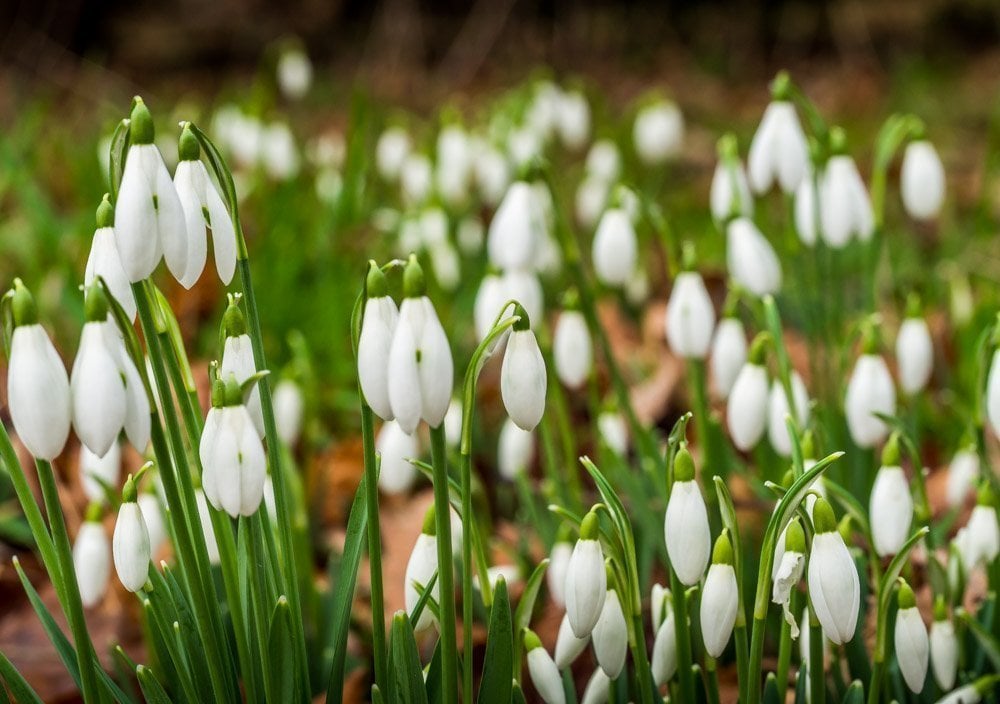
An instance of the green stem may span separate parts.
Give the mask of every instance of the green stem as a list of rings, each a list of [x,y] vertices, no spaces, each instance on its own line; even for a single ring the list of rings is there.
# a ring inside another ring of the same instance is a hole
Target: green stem
[[[720,700],[716,659],[706,654],[705,664],[707,697],[709,704],[719,704]]]
[[[736,650],[738,687],[739,693],[739,700],[743,702],[748,701],[746,689],[747,684],[748,654],[747,628],[744,620],[738,617],[738,622],[734,630],[734,637]],[[739,621],[744,621],[741,625]]]
[[[782,618],[780,635],[776,679],[778,686],[782,692],[787,690],[792,648],[791,625]],[[791,597],[790,610],[792,614],[797,614],[798,593],[793,593]]]
[[[378,504],[378,486],[373,413],[369,405],[362,400],[361,407],[362,432],[364,461],[364,477],[366,497],[368,544],[371,591],[370,601],[372,613],[372,632],[374,656],[374,671],[375,683],[385,692],[387,669],[386,659],[387,655],[385,627],[382,566],[381,561],[381,539]]]
[[[695,428],[699,445],[702,449],[703,455],[702,459],[703,467],[711,468],[711,472],[726,478],[727,473],[721,465],[716,463],[713,439],[710,436],[710,409],[708,400],[706,364],[703,359],[689,359],[693,379],[692,388],[693,395]]]
[[[679,695],[678,700],[682,702],[694,702],[695,691],[692,670],[693,661],[692,656],[690,628],[687,610],[687,600],[684,586],[671,567],[671,586],[677,647],[677,671],[679,687]]]
[[[810,638],[809,651],[810,704],[823,704],[825,700],[825,675],[823,654],[824,636],[822,629],[810,605],[809,612],[809,634]]]
[[[456,617],[453,560],[450,520],[449,481],[447,466],[445,437],[443,425],[430,429],[433,476],[433,486],[438,552],[438,578],[440,589],[439,605],[441,628],[441,654],[442,704],[456,704],[457,698],[456,684],[457,647],[456,640]],[[463,527],[463,534],[471,529],[468,525]],[[467,628],[471,628],[471,624],[463,624]],[[471,652],[465,655],[471,659]]]
[[[752,630],[749,665],[747,672],[747,690],[746,702],[760,702],[761,672],[763,652],[763,641],[765,626],[765,617],[755,615]]]
[[[471,491],[471,477],[472,471],[471,448],[463,447],[461,453],[461,497],[463,530],[462,535],[462,587],[463,631],[463,665],[462,680],[463,702],[473,702],[473,656],[473,635],[472,630],[473,618],[473,602],[472,523],[475,519],[473,513]],[[471,414],[471,407],[467,412]]]
[[[648,657],[641,613],[632,613],[632,638],[630,638],[634,664],[639,692],[639,700],[645,704],[652,704],[654,687],[650,664]]]
[[[58,575],[50,575],[55,582],[55,577],[61,577],[63,593],[62,603],[72,632],[81,679],[83,699],[86,703],[103,701],[98,689],[96,670],[100,665],[88,632],[72,556],[72,551],[59,498],[58,489],[51,465],[48,461],[36,459],[36,467],[54,542],[55,554],[59,566]]]
[[[876,659],[873,664],[870,682],[869,683],[867,700],[868,704],[877,704],[880,700],[881,686],[885,668],[885,664],[882,660]]]

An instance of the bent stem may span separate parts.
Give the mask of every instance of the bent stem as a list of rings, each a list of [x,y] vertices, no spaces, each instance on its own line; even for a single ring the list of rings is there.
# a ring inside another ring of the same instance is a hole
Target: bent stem
[[[449,486],[444,429],[442,425],[430,428],[436,532],[437,532],[438,572],[440,591],[439,603],[441,630],[441,656],[442,700],[444,704],[456,704],[457,698],[456,683],[457,648],[456,639],[456,613],[450,519]],[[471,628],[471,624],[462,624],[466,628]],[[472,653],[466,653],[466,658],[470,658]],[[463,526],[463,534],[469,531]]]

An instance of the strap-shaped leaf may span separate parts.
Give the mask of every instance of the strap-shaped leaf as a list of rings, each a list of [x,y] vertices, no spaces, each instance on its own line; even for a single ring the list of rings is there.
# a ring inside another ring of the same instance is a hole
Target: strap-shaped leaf
[[[293,692],[307,683],[295,682],[294,646],[290,607],[287,598],[282,595],[278,599],[270,619],[268,642],[268,669],[265,673],[265,688],[270,702],[294,701]]]
[[[848,688],[842,700],[842,704],[863,704],[864,700],[864,687],[861,681],[855,679]]]
[[[514,648],[513,639],[513,625],[506,581],[501,577],[496,584],[489,622],[487,644],[481,682],[477,700],[478,704],[510,704],[512,688],[511,672],[513,671]]]
[[[14,697],[15,702],[19,704],[43,704],[42,700],[5,655],[0,651],[0,676],[10,690]]]
[[[172,701],[151,670],[143,665],[137,665],[136,672],[140,687],[146,700],[150,704],[172,704]]]
[[[531,618],[543,581],[550,560],[546,558],[539,563],[526,582],[519,602],[515,611],[513,624],[514,628],[514,677],[515,681],[520,681],[523,645],[521,635],[522,631],[530,624]]]
[[[433,589],[438,577],[438,573],[436,569],[425,586],[415,582],[414,586],[418,592],[419,596],[417,601],[412,611],[409,615],[411,623],[417,623],[419,620],[424,609],[428,607],[433,600]],[[432,612],[437,617],[436,605]]]
[[[400,611],[393,616],[389,647],[389,676],[385,699],[388,704],[427,704],[427,697],[416,643],[411,623],[405,612]]]
[[[431,660],[427,668],[427,673],[425,679],[425,688],[428,704],[441,704],[442,700],[442,692],[441,687],[442,675],[441,671],[442,667],[442,653],[440,640],[437,641]]]
[[[775,673],[769,672],[767,675],[763,691],[762,704],[781,704],[782,698],[779,692]]]

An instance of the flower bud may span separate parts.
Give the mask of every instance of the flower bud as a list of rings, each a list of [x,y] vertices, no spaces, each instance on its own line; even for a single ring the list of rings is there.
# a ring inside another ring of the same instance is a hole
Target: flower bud
[[[672,595],[670,589],[659,583],[654,583],[651,588],[650,597],[650,613],[652,629],[654,634],[658,631],[661,624],[670,608],[672,601]]]
[[[655,685],[659,688],[670,680],[676,672],[677,668],[676,635],[674,617],[672,610],[668,608],[662,621],[656,629],[650,664]]]
[[[717,659],[723,653],[732,633],[738,610],[738,588],[736,575],[733,566],[733,552],[727,533],[723,532],[717,540],[713,553],[713,561],[705,580],[700,607],[700,621],[706,652]]]
[[[375,264],[371,261],[366,283],[368,296],[366,301],[358,343],[358,379],[366,402],[379,417],[387,421],[394,419],[389,399],[388,380],[389,353],[399,316],[395,302],[388,294],[385,276]]]
[[[497,465],[500,476],[509,481],[514,481],[520,475],[528,470],[534,458],[535,450],[535,442],[533,432],[521,429],[512,419],[508,418],[503,425],[499,436]]]
[[[743,326],[739,319],[734,317],[725,317],[719,323],[716,329],[712,344],[710,362],[712,376],[716,390],[722,399],[727,399],[743,366],[747,359],[748,347]]]
[[[770,444],[779,455],[786,458],[790,457],[792,453],[792,441],[785,420],[791,412],[788,406],[787,397],[783,386],[778,379],[771,382],[768,399],[767,424],[768,436]],[[799,429],[805,428],[809,422],[810,413],[808,392],[802,379],[798,372],[793,370],[790,379],[793,398],[795,403],[796,423]]]
[[[751,143],[748,158],[748,174],[750,185],[757,194],[767,192],[776,182],[787,195],[793,193],[805,175],[808,167],[808,147],[794,105],[786,99],[775,99],[767,107]]]
[[[752,221],[745,217],[738,217],[730,222],[727,228],[727,266],[730,278],[751,293],[759,297],[777,292],[781,288],[782,276],[781,265],[772,246]]]
[[[595,177],[610,185],[618,179],[621,171],[621,157],[617,145],[610,139],[601,139],[593,143],[588,153],[585,164],[586,175]]]
[[[628,450],[629,438],[627,424],[621,413],[609,410],[600,412],[597,419],[597,425],[600,437],[606,446],[616,454],[622,457],[626,456]]]
[[[457,124],[445,125],[438,135],[437,144],[437,157],[436,180],[437,192],[447,204],[453,207],[460,207],[468,199],[469,183],[471,176],[471,147],[469,137],[461,126]]]
[[[905,149],[901,166],[900,179],[901,196],[907,213],[913,218],[919,220],[931,220],[939,215],[944,198],[945,192],[945,172],[939,156],[933,145],[925,139],[919,139],[910,142]]]
[[[664,529],[668,555],[672,566],[681,582],[688,587],[700,582],[709,560],[711,545],[710,531],[706,507],[695,477],[694,463],[688,451],[683,448],[677,452],[674,464],[674,479],[665,515]]]
[[[980,492],[979,501],[971,513],[966,527],[967,533],[967,540],[965,553],[967,570],[977,564],[988,565],[994,561],[1000,553],[1000,530],[991,490],[987,484]]]
[[[129,592],[136,592],[143,588],[147,581],[151,552],[148,533],[141,509],[137,503],[133,481],[130,476],[123,491],[123,502],[120,506],[113,537],[113,552],[115,569],[122,584]]]
[[[261,505],[266,474],[266,460],[263,444],[246,407],[238,399],[235,404],[212,409],[202,434],[199,449],[202,466],[202,484],[206,497],[215,509],[224,511],[233,518],[253,515]]]
[[[577,222],[585,230],[589,231],[593,229],[604,210],[610,193],[610,186],[605,180],[593,175],[586,175],[578,186],[574,198],[574,211]]]
[[[590,106],[586,96],[583,92],[576,90],[562,93],[557,107],[555,127],[561,141],[567,149],[575,151],[583,147],[590,136],[591,124],[591,115]]]
[[[566,570],[565,592],[566,610],[573,632],[579,639],[591,634],[601,615],[607,591],[607,581],[603,553],[599,540],[599,520],[597,514],[591,510],[584,519],[580,531],[580,537],[575,546]]]
[[[98,513],[94,519],[84,521],[79,529],[73,549],[73,563],[78,583],[81,601],[85,608],[93,607],[100,602],[106,591],[110,576],[111,564],[111,547]]]
[[[430,159],[424,154],[416,152],[410,152],[404,158],[401,165],[399,177],[403,202],[409,206],[416,206],[425,202],[431,194],[433,183],[433,169]]]
[[[694,359],[704,359],[708,354],[715,325],[715,311],[701,275],[693,271],[686,271],[679,274],[676,278],[666,310],[665,327],[667,340],[673,352],[680,357]]]
[[[532,682],[542,700],[547,704],[565,704],[565,695],[560,674],[556,664],[542,646],[540,640],[532,631],[525,629],[523,638],[529,674]]]
[[[548,590],[554,604],[559,607],[564,607],[566,603],[566,590],[568,570],[575,547],[565,540],[557,540],[551,550],[549,557],[549,564],[546,574],[546,579]]]
[[[717,163],[713,176],[710,189],[710,209],[713,217],[718,224],[722,224],[732,216],[753,217],[754,205],[746,175],[742,164],[734,159],[732,163],[727,163],[724,159],[720,159]]]
[[[159,549],[168,537],[167,529],[160,501],[154,493],[140,493],[137,502],[142,512],[150,542],[151,556],[155,557]]]
[[[97,224],[86,266],[84,278],[84,284],[87,289],[96,283],[99,276],[103,278],[111,294],[120,305],[130,320],[134,321],[137,310],[133,292],[130,287],[130,282],[124,270],[115,239],[114,222],[114,210],[107,193],[97,210]]]
[[[682,149],[684,134],[684,121],[682,113],[674,102],[661,99],[640,109],[636,116],[633,128],[633,141],[636,153],[646,166],[657,166],[678,155]]]
[[[500,305],[509,300],[514,300],[519,302],[527,314],[529,321],[533,324],[541,320],[544,304],[544,293],[540,282],[536,273],[530,270],[511,269],[504,272],[501,278],[501,292],[502,300]],[[491,326],[493,320],[489,320]]]
[[[81,440],[95,455],[105,456],[125,424],[126,414],[126,389],[111,351],[105,343],[106,337],[103,327],[109,324],[106,320],[107,311],[105,306],[100,320],[92,320],[85,323],[81,335],[81,342],[71,375],[71,387],[74,429]],[[102,295],[97,288],[92,288],[87,296]]]
[[[980,472],[980,460],[974,446],[969,448],[957,451],[950,464],[946,488],[946,494],[949,506],[958,507],[962,505],[979,476]]]
[[[913,502],[908,481],[901,467],[897,466],[882,466],[877,472],[870,498],[869,512],[873,544],[876,553],[882,557],[897,554],[909,536],[913,513]]]
[[[593,366],[593,355],[592,342],[585,318],[579,310],[568,309],[562,312],[559,317],[555,329],[553,340],[553,355],[556,372],[561,382],[569,388],[575,390],[582,387],[591,373]]]
[[[975,684],[969,684],[954,690],[945,696],[938,700],[936,704],[979,704],[982,700],[982,693]]]
[[[579,704],[605,704],[609,701],[611,681],[602,669],[598,666],[595,670],[587,684]]]
[[[514,324],[508,343],[501,370],[501,393],[504,405],[510,417],[520,428],[529,431],[535,428],[544,415],[547,383],[547,374],[544,360],[534,334],[530,329],[528,320],[523,310],[518,304],[515,308],[515,314],[521,316],[521,320]]]
[[[585,650],[591,639],[590,635],[578,639],[573,632],[569,622],[568,615],[564,615],[559,628],[555,650],[554,660],[558,669],[563,670],[569,668],[579,655]]]
[[[417,477],[417,470],[410,461],[419,455],[418,436],[407,434],[396,421],[386,421],[380,429],[376,439],[376,449],[380,456],[379,488],[385,493],[393,495],[403,494],[409,491]]]
[[[814,532],[808,567],[808,587],[812,605],[827,637],[836,644],[846,643],[853,638],[856,630],[860,601],[860,584],[856,566],[839,532],[832,509],[826,499],[818,498],[814,507]]]
[[[880,355],[873,353],[864,353],[858,359],[848,382],[845,403],[845,411],[851,436],[855,443],[862,448],[872,447],[883,440],[888,433],[888,427],[875,413],[894,415],[896,411],[896,396],[894,384],[885,361]]]
[[[527,182],[517,181],[509,187],[489,226],[487,234],[487,247],[490,263],[500,269],[526,269],[531,267],[539,243],[544,235],[545,224],[532,188]]]
[[[203,489],[196,489],[195,496],[203,536],[210,563],[217,566],[220,562],[220,554],[218,545],[211,519],[210,509],[206,498]]]
[[[958,642],[953,624],[947,615],[942,599],[935,608],[935,618],[930,629],[929,642],[930,660],[933,674],[938,685],[944,691],[950,690],[954,685],[957,673],[958,659]]]
[[[802,243],[811,248],[815,245],[818,238],[817,232],[818,216],[816,201],[817,185],[814,181],[814,171],[810,168],[795,190],[794,203],[794,218],[796,231]],[[822,183],[822,176],[819,176],[819,183]]]
[[[592,248],[592,259],[595,273],[599,281],[608,286],[622,287],[635,270],[638,252],[637,236],[631,220],[626,212],[620,208],[610,208],[602,215],[595,233]]]
[[[596,658],[601,668],[610,679],[616,679],[624,667],[628,646],[627,625],[616,588],[608,589],[601,611],[600,616],[591,634]]]
[[[896,616],[894,635],[895,652],[900,670],[909,689],[918,695],[923,689],[928,667],[929,647],[927,630],[917,608],[913,591],[904,581],[897,595],[899,607]]]
[[[767,371],[764,365],[764,346],[768,338],[759,336],[755,341],[748,361],[743,366],[735,380],[727,401],[727,423],[734,445],[740,450],[746,452],[756,446],[764,432],[768,417],[768,384]]]
[[[481,200],[489,207],[494,208],[500,203],[509,187],[511,179],[511,167],[505,154],[494,146],[484,146],[472,165],[475,180]],[[475,239],[477,243],[474,249],[477,253],[482,245],[482,236],[481,225],[477,222],[479,232]],[[460,227],[459,240],[461,246],[463,240]],[[462,247],[467,253],[472,248]]]
[[[224,347],[221,363],[218,370],[220,379],[227,381],[232,374],[237,384],[241,385],[258,371],[254,357],[251,340],[246,331],[246,324],[235,298],[229,305],[223,319]],[[248,396],[245,406],[254,427],[259,437],[263,438],[265,434],[259,388],[255,384]]]
[[[920,317],[909,317],[901,324],[896,343],[896,354],[901,388],[905,393],[913,395],[925,388],[929,382],[933,368],[933,344],[926,321]]]
[[[277,62],[276,69],[277,83],[283,95],[291,100],[298,100],[305,96],[312,82],[313,68],[308,56],[300,44],[296,43],[282,50]]]
[[[821,233],[824,240],[831,248],[838,249],[844,247],[855,237],[862,241],[868,241],[874,232],[874,217],[870,198],[853,159],[845,154],[837,154],[830,158],[825,168],[820,186],[820,212],[822,228]]]
[[[289,379],[284,379],[276,384],[273,394],[273,403],[276,427],[279,438],[289,447],[293,447],[297,443],[301,430],[305,405],[305,401],[302,390],[297,383]]]
[[[404,592],[407,612],[412,613],[420,597],[416,584],[425,589],[438,569],[437,540],[435,535],[433,507],[425,518],[423,531],[417,538],[406,567]],[[413,629],[417,632],[438,624],[430,608],[424,608]],[[440,582],[436,579],[431,596],[440,604]]]

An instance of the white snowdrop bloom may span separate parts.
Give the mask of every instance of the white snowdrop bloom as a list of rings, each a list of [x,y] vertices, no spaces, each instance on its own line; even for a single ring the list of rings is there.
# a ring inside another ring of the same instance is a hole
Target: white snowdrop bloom
[[[568,668],[586,648],[591,640],[591,634],[579,639],[573,632],[566,614],[564,614],[558,633],[554,654],[554,660],[558,669],[562,670]]]
[[[648,301],[650,293],[650,286],[648,274],[644,267],[640,264],[632,275],[626,282],[624,291],[626,300],[633,306],[640,307]]]
[[[638,250],[638,241],[631,219],[625,211],[619,208],[609,208],[601,217],[594,236],[592,247],[592,261],[597,278],[606,285],[616,287],[623,286],[636,269]]]
[[[689,359],[704,359],[708,354],[715,325],[715,313],[711,299],[700,274],[694,271],[685,271],[677,275],[665,313],[665,328],[667,340],[673,352],[678,356]]]
[[[261,150],[260,157],[264,170],[269,177],[277,181],[285,181],[295,177],[298,173],[300,165],[299,152],[290,128],[285,122],[273,122],[265,127],[261,135]]]
[[[523,636],[528,670],[532,683],[545,704],[565,704],[565,694],[560,673],[554,661],[543,647],[538,636],[531,631],[526,629]]]
[[[125,486],[113,536],[113,551],[114,565],[120,581],[129,592],[136,592],[143,588],[147,580],[151,554],[148,532],[141,509],[136,501],[136,491],[131,476]]]
[[[400,186],[404,202],[408,205],[414,206],[425,202],[430,195],[433,187],[433,168],[430,160],[426,155],[416,152],[412,152],[407,154],[402,163],[399,175]]]
[[[779,559],[776,546],[775,564],[772,569],[772,601],[781,606],[785,620],[789,625],[792,638],[797,638],[799,634],[798,624],[790,609],[790,603],[792,592],[802,577],[805,567],[805,537],[799,520],[792,520],[778,538],[784,549]]]
[[[572,390],[581,389],[593,369],[593,355],[592,342],[585,318],[579,310],[569,309],[562,312],[557,321],[553,338],[553,355],[556,373],[562,383]]]
[[[561,94],[556,113],[555,127],[561,141],[566,148],[574,151],[582,148],[590,137],[591,125],[591,114],[590,105],[585,95],[580,91],[568,91]]]
[[[105,503],[106,495],[102,482],[113,489],[117,489],[120,475],[121,459],[121,449],[118,443],[114,441],[105,455],[97,456],[82,443],[80,445],[78,459],[78,469],[82,487],[88,501],[100,503]]]
[[[727,267],[731,278],[751,293],[757,296],[776,293],[781,288],[782,276],[781,265],[772,246],[752,221],[744,217],[740,217],[731,221],[727,228]]]
[[[183,209],[160,152],[154,144],[154,130],[151,116],[141,99],[137,98],[131,115],[130,130],[130,143],[115,210],[114,229],[117,247],[123,268],[130,281],[134,283],[150,276],[163,255],[172,274],[178,281],[184,276],[187,266],[187,240]]]
[[[946,487],[946,495],[949,506],[958,507],[962,505],[975,483],[980,473],[980,463],[978,454],[974,447],[957,451],[950,464]]]
[[[501,394],[504,405],[512,420],[521,428],[529,431],[534,429],[540,421],[545,409],[547,381],[547,374],[544,361],[534,333],[529,329],[529,321],[523,317],[514,326],[509,337],[501,370]],[[514,314],[518,314],[517,307]]]
[[[986,488],[980,491],[980,501],[973,510],[966,525],[968,543],[966,551],[969,556],[966,562],[968,569],[977,564],[988,565],[994,561],[1000,553],[1000,529],[990,490]]]
[[[721,399],[727,399],[738,376],[740,371],[747,360],[748,346],[744,329],[740,319],[733,317],[725,317],[719,322],[713,338],[710,359],[710,367],[715,388]]]
[[[107,321],[107,305],[100,289],[92,288],[87,295],[87,320],[83,327],[80,344],[71,375],[71,387],[74,429],[78,437],[95,455],[104,456],[115,442],[125,423],[126,415],[126,387],[113,354],[106,343],[105,326],[114,324]]]
[[[105,594],[111,573],[111,544],[98,516],[91,520],[84,521],[80,526],[73,549],[73,561],[82,604],[86,609],[99,603]]]
[[[344,165],[347,152],[347,145],[344,135],[338,131],[327,131],[319,134],[309,141],[306,148],[306,155],[309,161],[319,169],[327,168],[335,170],[341,169]]]
[[[531,185],[523,181],[515,181],[507,190],[488,228],[487,237],[487,247],[490,263],[501,270],[530,268],[537,251],[538,243],[544,235],[545,223]]]
[[[626,621],[616,589],[609,589],[602,607],[600,616],[591,634],[596,658],[600,666],[610,679],[616,679],[623,670],[628,648],[628,637]]]
[[[629,440],[627,424],[621,413],[614,411],[603,411],[598,415],[597,422],[598,431],[602,440],[606,446],[619,456],[624,456],[628,453]]]
[[[877,472],[870,497],[869,512],[873,544],[877,554],[883,557],[897,554],[909,536],[913,515],[913,502],[908,481],[902,469],[898,464],[899,456],[894,440],[890,440],[883,455],[883,465]],[[896,462],[886,465],[887,458],[892,452]]]
[[[832,509],[825,499],[817,499],[813,512],[815,533],[813,537],[808,568],[808,586],[810,598],[817,617],[827,637],[836,644],[846,643],[853,638],[856,630],[860,601],[860,586],[857,568],[838,530]]]
[[[477,187],[481,198],[486,205],[493,207],[500,203],[508,189],[512,177],[511,168],[506,156],[499,150],[492,146],[488,146],[478,154],[472,166]]]
[[[717,659],[723,652],[730,639],[734,626],[738,609],[738,591],[737,580],[733,564],[732,547],[725,532],[717,540],[713,555],[713,562],[705,579],[700,604],[700,621],[706,653]]]
[[[254,358],[251,339],[247,333],[246,322],[235,300],[229,306],[224,316],[223,327],[225,336],[222,359],[218,369],[219,378],[225,381],[233,374],[237,383],[241,385],[258,371]],[[259,388],[255,385],[249,393],[245,406],[259,437],[263,438],[265,433]]]
[[[461,266],[458,253],[453,245],[447,241],[443,241],[428,248],[428,255],[435,278],[443,290],[450,292],[455,291],[461,281]]]
[[[35,458],[51,461],[61,453],[69,433],[72,412],[70,383],[62,362],[44,329],[38,322],[37,312],[32,296],[19,279],[15,279],[12,302],[14,328],[11,340],[7,382],[8,404],[15,429],[20,439]]]
[[[450,447],[458,448],[460,446],[463,418],[462,400],[456,396],[451,399],[447,412],[443,421],[443,425],[445,432],[446,441]]]
[[[648,166],[659,165],[679,154],[683,145],[684,131],[685,127],[682,113],[674,102],[666,100],[659,100],[640,109],[635,117],[632,136],[636,153],[642,162]]]
[[[607,184],[611,184],[619,177],[621,170],[621,157],[617,145],[611,139],[601,139],[593,143],[587,155],[585,166],[586,174],[602,180]]]
[[[376,438],[376,448],[381,457],[378,487],[387,494],[398,495],[408,492],[417,478],[418,471],[409,460],[419,457],[418,437],[414,434],[407,434],[395,420],[389,420],[383,424]]]
[[[447,215],[441,207],[427,207],[420,213],[418,221],[421,243],[424,247],[430,248],[447,243],[448,239],[449,224]]]
[[[603,553],[598,536],[598,515],[592,511],[584,519],[580,531],[580,537],[575,546],[566,569],[565,594],[566,610],[574,634],[580,638],[590,635],[600,618],[607,591],[607,579]]]
[[[821,233],[826,244],[835,249],[844,247],[855,237],[862,241],[868,241],[874,232],[874,216],[870,199],[853,158],[844,154],[837,154],[829,160],[823,173],[820,192]]]
[[[126,404],[126,412],[124,424],[124,431],[130,443],[141,453],[145,451],[150,440],[151,423],[149,399],[137,367],[126,349],[124,338],[118,328],[109,320],[101,326],[105,336],[105,344],[110,351],[120,378],[124,381]]]
[[[478,341],[483,341],[487,336],[500,316],[503,306],[510,300],[507,296],[502,276],[492,273],[487,273],[483,278],[478,289],[474,303],[473,317]]]
[[[522,581],[522,576],[517,565],[495,565],[487,568],[487,578],[492,588],[496,589],[501,578],[509,585],[516,585]],[[457,558],[461,555],[461,530],[455,531],[453,521],[453,538],[454,552]],[[473,588],[481,592],[480,582],[478,575],[473,575]],[[452,509],[455,519],[458,519],[457,513]],[[457,541],[454,534],[457,533]],[[461,526],[460,521],[457,525]]]
[[[814,176],[811,167],[795,190],[793,215],[797,233],[801,242],[811,249],[816,243],[818,238],[817,227],[819,215],[816,205],[818,188],[822,181],[822,176],[818,182],[814,182]]]
[[[654,635],[659,629],[667,613],[671,610],[672,596],[670,589],[659,583],[654,583],[651,588],[650,593],[650,613],[652,629]]]
[[[413,433],[422,419],[432,427],[440,426],[450,402],[453,386],[453,361],[447,338],[431,301],[424,293],[425,288],[422,270],[412,255],[404,273],[404,292],[406,297],[402,304],[390,347],[388,361],[389,400],[393,414],[402,429],[409,434]]]
[[[546,574],[546,581],[549,593],[554,604],[559,607],[565,607],[565,599],[566,577],[574,546],[563,540],[558,540],[552,547],[549,557],[549,564]]]
[[[758,358],[752,349],[749,361],[743,365],[730,392],[727,402],[727,425],[734,444],[739,450],[746,452],[754,448],[764,434],[768,416],[768,381],[766,368],[762,363],[762,354]]]
[[[937,683],[942,690],[948,691],[954,686],[957,673],[958,659],[958,641],[953,624],[948,617],[942,601],[941,609],[935,608],[935,619],[930,627],[929,642],[930,660],[932,672]]]
[[[484,228],[482,223],[477,215],[468,215],[458,222],[456,234],[456,240],[459,248],[463,254],[470,255],[477,255],[483,247],[484,237]]]
[[[717,223],[723,223],[731,216],[741,216],[752,218],[754,210],[754,203],[743,165],[736,160],[731,165],[721,158],[717,163],[713,176],[710,189],[710,210]]]
[[[607,704],[610,696],[610,687],[611,683],[608,677],[599,666],[591,676],[585,688],[580,704]]]
[[[336,205],[343,191],[344,184],[342,175],[337,169],[329,167],[322,167],[316,172],[315,183],[315,192],[317,197],[321,202],[332,205]]]
[[[929,662],[929,642],[927,630],[916,604],[915,598],[911,588],[904,582],[900,587],[897,597],[899,606],[896,617],[894,632],[895,653],[899,667],[908,688],[915,693],[919,693],[923,690]]]
[[[98,277],[103,278],[110,293],[121,306],[131,321],[135,320],[137,309],[129,278],[126,274],[117,247],[114,226],[114,210],[106,193],[97,211],[97,228],[94,234],[84,276],[84,286],[88,288],[97,282]]]
[[[803,611],[800,625],[799,650],[800,661],[807,667],[811,661],[810,644],[809,608],[805,608]],[[825,668],[829,661],[831,648],[830,641],[821,627],[823,646],[823,662]]]
[[[205,265],[207,253],[206,228],[211,229],[216,266],[219,277],[223,284],[228,285],[234,276],[237,257],[237,243],[235,231],[227,208],[199,156],[200,146],[190,128],[185,126],[180,139],[180,161],[174,174],[174,185],[183,211],[187,238],[187,266],[178,280],[185,288],[190,288],[199,278]]]
[[[909,317],[901,324],[896,343],[896,354],[901,388],[905,393],[913,395],[926,387],[930,379],[934,363],[932,338],[926,322],[922,317]]]
[[[787,458],[792,455],[792,440],[784,419],[791,413],[788,404],[784,388],[778,379],[772,381],[767,404],[767,426],[769,442],[774,450],[781,456]],[[808,425],[810,416],[810,400],[804,382],[798,372],[793,370],[790,377],[792,393],[795,405],[796,424],[799,429],[803,429]]]
[[[399,126],[386,128],[380,135],[376,144],[375,159],[377,171],[384,181],[391,183],[395,182],[399,177],[404,164],[412,149],[410,137],[405,129]]]
[[[298,100],[305,96],[312,84],[313,70],[312,64],[308,56],[300,46],[294,46],[281,52],[276,67],[276,73],[278,85],[283,95],[291,100]]]
[[[542,318],[544,310],[544,295],[542,286],[536,273],[530,270],[511,269],[504,272],[501,278],[503,294],[503,302],[511,300],[519,302],[527,314],[529,320],[533,325],[539,322]]]
[[[905,209],[910,216],[918,220],[929,220],[938,216],[944,200],[945,190],[945,171],[939,156],[933,145],[925,139],[919,139],[910,142],[905,149],[901,167],[900,184],[902,198]]]
[[[533,97],[527,108],[526,123],[530,128],[544,140],[549,140],[557,125],[558,113],[562,92],[560,88],[549,79],[541,79],[535,84]]]
[[[993,354],[988,375],[986,397],[986,403],[988,419],[995,435],[1000,437],[1000,347]]]
[[[261,505],[266,474],[266,460],[263,444],[247,408],[242,402],[242,393],[234,376],[229,376],[226,382],[217,381],[213,390],[213,403],[200,440],[199,451],[202,467],[202,486],[206,497],[213,507],[234,518],[253,515]]]
[[[893,381],[885,361],[880,355],[873,353],[863,353],[857,360],[848,382],[845,401],[845,411],[851,436],[856,445],[862,448],[872,447],[882,441],[888,433],[888,427],[875,413],[894,415],[896,411],[896,395]]]
[[[408,561],[405,573],[405,605],[408,613],[412,613],[420,597],[417,586],[426,587],[438,569],[438,559],[437,540],[434,533],[434,519],[432,509],[424,523],[424,531],[418,536]],[[414,631],[419,632],[438,624],[430,608],[424,608],[414,626]],[[440,604],[440,585],[437,579],[432,589],[432,597]]]
[[[793,193],[807,172],[809,155],[806,139],[793,104],[789,100],[777,99],[771,102],[766,109],[751,143],[748,156],[748,176],[751,187],[758,194],[766,193],[776,183],[786,195]]]
[[[676,455],[674,466],[674,478],[665,515],[664,527],[666,547],[671,564],[679,579],[686,586],[696,585],[701,579],[710,558],[711,540],[707,511],[703,497],[696,481],[694,463],[689,452],[682,448]]]
[[[437,191],[445,202],[452,206],[458,206],[467,199],[470,176],[471,156],[468,134],[459,125],[453,124],[444,127],[438,135],[437,145],[437,165],[435,176]]]
[[[533,432],[529,430],[524,430],[517,425],[513,419],[509,418],[503,424],[499,437],[497,466],[500,476],[509,481],[513,481],[520,475],[526,472],[534,458],[535,444]]]
[[[150,542],[151,556],[155,556],[160,548],[169,536],[160,501],[154,493],[140,493],[137,500],[147,527],[147,532]]]
[[[656,629],[650,663],[654,682],[657,687],[661,687],[673,677],[677,669],[676,635],[674,617],[672,610],[668,610],[666,615]]]
[[[975,684],[968,684],[952,691],[937,701],[936,704],[979,704],[982,700],[982,694]]]
[[[574,212],[577,221],[584,230],[592,230],[603,212],[609,196],[610,190],[609,184],[599,177],[588,175],[579,183],[574,200]]]
[[[209,505],[204,493],[203,489],[197,489],[195,493],[195,497],[199,515],[199,519],[210,563],[216,565],[220,563],[220,554],[212,523]]]
[[[511,131],[506,141],[507,152],[514,167],[520,169],[527,166],[541,155],[543,151],[542,137],[535,131],[525,126]]]
[[[300,435],[303,420],[305,405],[305,401],[302,390],[297,383],[289,379],[283,379],[275,385],[272,399],[274,410],[276,427],[278,436],[287,446],[291,447],[295,445]]]

